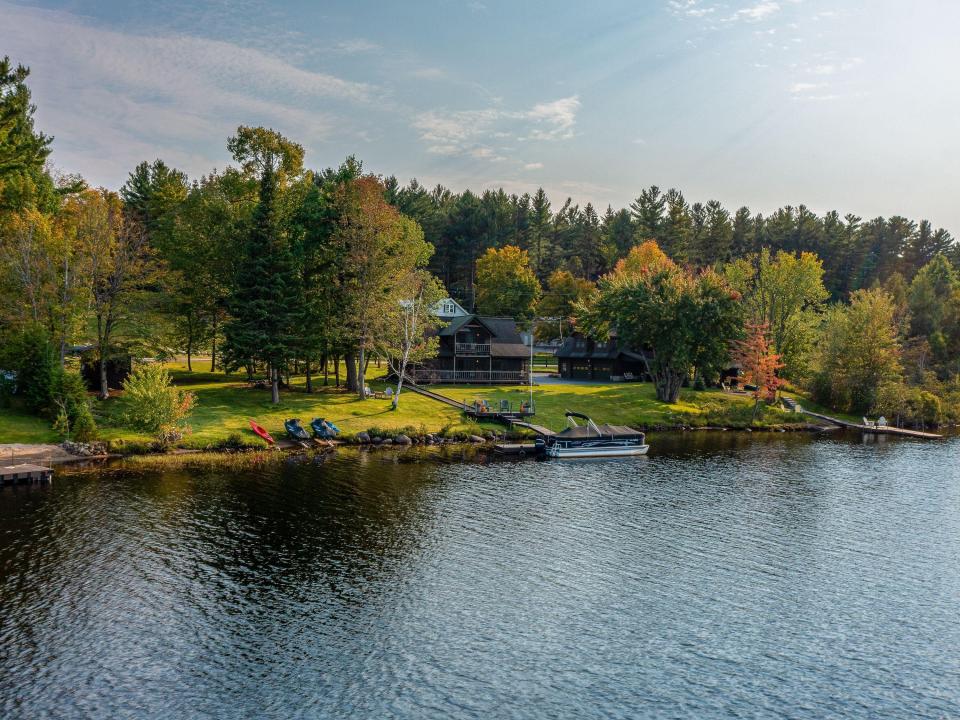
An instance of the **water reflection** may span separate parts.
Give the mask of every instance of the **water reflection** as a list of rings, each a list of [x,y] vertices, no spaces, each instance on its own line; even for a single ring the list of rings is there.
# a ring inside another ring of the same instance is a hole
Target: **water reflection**
[[[960,478],[957,440],[934,445],[899,441],[877,444],[798,434],[691,433],[656,437],[650,457],[584,462],[503,461],[485,455],[450,453],[346,452],[321,464],[293,463],[243,472],[208,469],[146,472],[121,468],[60,477],[51,488],[5,490],[0,497],[0,706],[1,717],[633,717],[640,716],[939,717],[960,715],[960,670],[956,661],[960,604]]]

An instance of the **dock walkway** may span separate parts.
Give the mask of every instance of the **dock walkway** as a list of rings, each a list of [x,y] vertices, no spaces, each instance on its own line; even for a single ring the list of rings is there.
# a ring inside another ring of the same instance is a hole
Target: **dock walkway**
[[[408,378],[405,385],[409,390],[422,396],[442,403],[454,408],[465,414],[469,417],[476,420],[486,420],[500,422],[506,425],[514,424],[517,420],[534,415],[533,409],[498,409],[494,407],[487,408],[478,404],[470,404],[458,401],[427,389],[422,386],[412,382]]]
[[[875,426],[849,422],[807,410],[801,409],[803,414],[816,418],[840,427],[844,428],[857,430],[864,433],[882,435],[892,435],[925,439],[939,439],[943,437],[942,435],[907,429],[890,426]]]
[[[52,480],[53,470],[48,467],[25,463],[16,465],[0,466],[0,485],[31,483],[47,483]]]
[[[531,423],[518,421],[513,421],[512,425],[532,430],[540,436],[547,437],[555,435],[556,433],[548,428]]]

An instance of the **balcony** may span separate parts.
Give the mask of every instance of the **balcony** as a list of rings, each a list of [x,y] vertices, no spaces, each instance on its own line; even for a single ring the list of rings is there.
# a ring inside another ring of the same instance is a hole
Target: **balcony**
[[[455,345],[455,353],[458,355],[486,356],[490,354],[491,350],[491,345],[488,343],[465,343],[457,342]]]
[[[458,383],[481,384],[526,384],[529,377],[527,371],[469,370],[440,370],[425,368],[418,368],[407,373],[416,383]]]

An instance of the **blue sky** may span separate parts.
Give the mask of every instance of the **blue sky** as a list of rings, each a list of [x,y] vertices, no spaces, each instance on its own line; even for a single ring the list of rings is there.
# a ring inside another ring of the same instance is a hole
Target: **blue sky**
[[[459,189],[503,186],[513,193],[545,188],[556,205],[565,199],[624,207],[645,185],[677,186],[692,200],[717,199],[732,208],[744,204],[764,213],[785,204],[805,203],[813,209],[926,218],[960,235],[960,135],[957,131],[960,3],[949,1],[837,0],[658,0],[627,2],[521,2],[430,0],[419,2],[260,2],[256,0],[177,2],[64,2],[18,3],[0,0],[0,52],[30,66],[39,127],[56,136],[53,160],[64,171],[81,173],[93,183],[117,188],[137,162],[160,157],[195,176],[229,162],[224,140],[241,123],[274,127],[305,146],[309,167],[325,167],[355,153],[371,171]]]

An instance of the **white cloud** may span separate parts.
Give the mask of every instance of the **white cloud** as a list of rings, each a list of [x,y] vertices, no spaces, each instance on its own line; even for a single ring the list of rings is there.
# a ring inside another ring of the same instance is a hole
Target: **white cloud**
[[[53,160],[58,164],[77,163],[65,169],[106,173],[91,180],[106,183],[121,181],[136,162],[161,155],[171,163],[179,157],[190,164],[181,166],[193,175],[208,171],[217,159],[223,161],[225,139],[240,124],[267,124],[307,144],[327,136],[333,125],[328,109],[332,101],[366,105],[380,94],[377,88],[322,72],[307,70],[265,52],[233,43],[185,35],[134,34],[97,27],[74,15],[0,2],[0,46],[16,60],[32,67],[30,83],[38,109],[38,125],[56,137]],[[190,146],[204,150],[184,152]]]
[[[577,95],[535,105],[525,116],[541,125],[533,130],[532,137],[536,139],[555,139],[572,137],[576,116],[581,104]]]
[[[427,67],[415,70],[411,73],[413,76],[424,79],[441,79],[446,77],[446,73],[441,69],[433,67]]]
[[[670,0],[667,4],[668,8],[673,14],[688,17],[699,18],[710,15],[716,11],[716,6],[710,5],[705,5],[699,0]]]
[[[824,86],[823,84],[803,82],[799,82],[791,85],[789,91],[794,94],[805,93],[815,90]]]
[[[523,170],[535,170],[542,169],[544,166],[542,162],[531,162],[523,165]]]
[[[512,111],[495,108],[451,112],[429,111],[421,113],[414,118],[413,126],[427,145],[427,152],[443,155],[469,155],[476,158],[501,159],[503,150],[497,151],[490,145],[495,141],[525,140],[542,141],[555,141],[572,137],[580,102],[576,95],[556,100],[537,104],[528,110]]]
[[[779,3],[767,0],[754,5],[742,8],[734,12],[728,19],[732,21],[743,20],[750,22],[756,22],[767,18],[779,12],[781,10]]]
[[[380,45],[362,38],[345,40],[334,45],[333,49],[337,52],[345,54],[354,54],[372,52],[377,51],[381,49]]]

